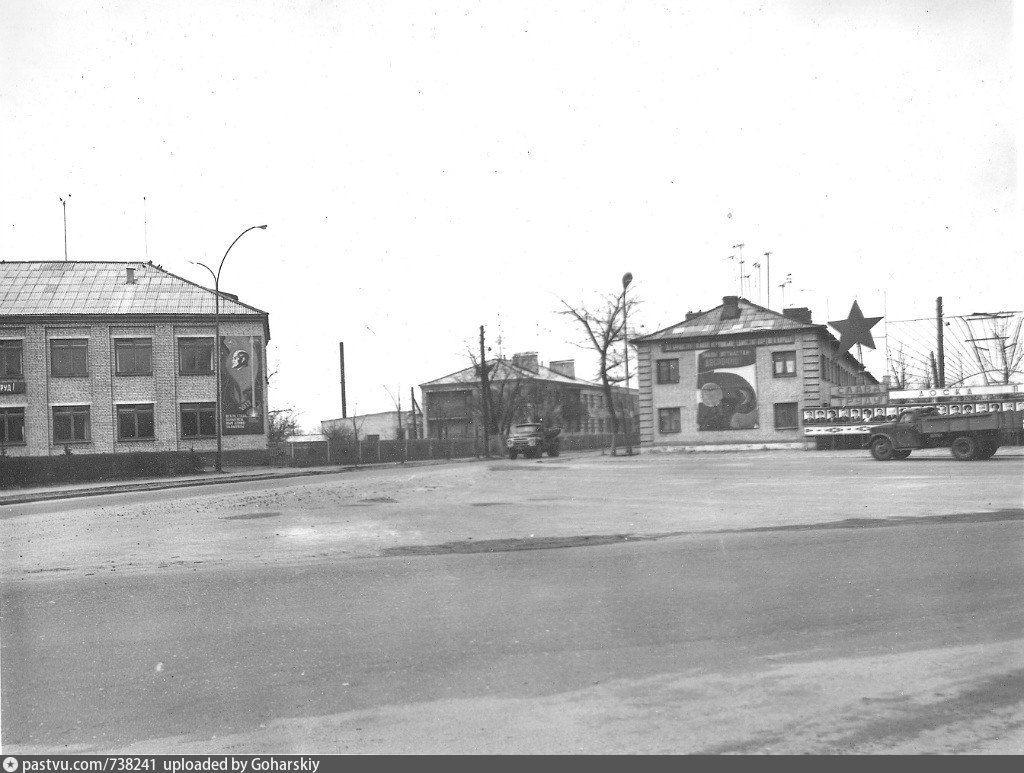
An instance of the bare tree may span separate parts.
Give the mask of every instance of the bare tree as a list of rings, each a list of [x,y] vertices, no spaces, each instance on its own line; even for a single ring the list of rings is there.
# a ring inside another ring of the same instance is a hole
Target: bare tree
[[[889,366],[890,376],[896,390],[902,390],[907,388],[908,361],[902,346],[901,345],[895,355],[890,355],[889,362]]]
[[[475,353],[470,349],[468,353],[475,374],[480,381],[476,390],[472,393],[470,405],[475,414],[483,421],[483,400],[488,400],[487,413],[490,424],[488,430],[491,435],[508,436],[512,425],[527,418],[527,379],[522,376],[518,369],[503,358],[486,361],[489,388],[488,393],[484,395],[481,363]]]
[[[626,316],[632,313],[638,301],[631,297],[627,299],[624,291],[618,294],[605,295],[589,305],[584,303],[574,306],[561,299],[564,309],[559,312],[575,319],[583,329],[585,342],[580,347],[594,350],[598,356],[598,377],[603,389],[612,425],[611,454],[616,455],[616,437],[620,427],[619,411],[621,406],[615,401],[612,386],[624,382],[626,377],[619,372],[624,363],[625,323]],[[627,393],[626,400],[631,399]]]

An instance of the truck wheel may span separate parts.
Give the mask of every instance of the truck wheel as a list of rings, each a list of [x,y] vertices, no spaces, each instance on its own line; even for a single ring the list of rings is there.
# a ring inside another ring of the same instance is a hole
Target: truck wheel
[[[517,459],[518,455],[518,451],[513,450],[509,452],[509,456],[510,460],[514,460]]]
[[[893,458],[897,460],[904,460],[910,457],[912,451],[908,450],[898,450],[893,452]]]
[[[969,461],[978,458],[979,450],[979,444],[975,438],[967,435],[956,437],[951,447],[951,452],[954,458],[960,461]]]
[[[552,458],[558,457],[560,453],[560,448],[554,447],[549,449],[548,456]]]
[[[988,441],[980,447],[978,458],[983,460],[991,458],[995,454],[999,447],[998,442],[992,441]]]
[[[879,461],[888,461],[894,458],[895,452],[892,442],[889,438],[882,436],[872,441],[870,448],[872,456]]]

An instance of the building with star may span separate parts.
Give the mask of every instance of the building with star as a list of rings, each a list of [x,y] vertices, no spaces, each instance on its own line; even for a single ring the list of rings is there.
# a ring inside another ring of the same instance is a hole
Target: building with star
[[[682,322],[631,340],[638,352],[639,401],[641,444],[650,448],[699,445],[763,444],[804,447],[815,442],[804,432],[808,418],[828,411],[833,389],[870,391],[880,383],[849,350],[856,343],[872,346],[869,330],[877,318],[856,318],[860,308],[855,306],[850,318],[836,327],[845,340],[839,341],[824,324],[814,324],[809,308],[786,308],[780,313],[735,296],[724,296],[722,304],[707,311],[688,312]]]

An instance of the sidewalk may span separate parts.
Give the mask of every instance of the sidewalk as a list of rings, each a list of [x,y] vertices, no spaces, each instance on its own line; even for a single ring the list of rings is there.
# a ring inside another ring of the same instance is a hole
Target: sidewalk
[[[151,491],[189,487],[215,485],[260,480],[282,479],[333,474],[362,469],[391,466],[401,466],[396,461],[377,464],[325,466],[295,468],[258,466],[227,469],[220,474],[212,470],[196,475],[61,484],[50,486],[36,486],[4,490],[0,491],[0,506],[141,491]],[[445,463],[478,461],[474,456],[463,459],[420,460],[404,462],[404,466],[419,466]]]

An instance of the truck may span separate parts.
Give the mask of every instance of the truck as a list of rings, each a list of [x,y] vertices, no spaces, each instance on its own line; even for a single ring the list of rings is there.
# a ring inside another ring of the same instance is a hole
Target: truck
[[[545,452],[551,457],[557,457],[560,452],[560,428],[549,428],[539,422],[516,424],[506,441],[509,458],[515,460],[521,452],[525,458],[538,458]]]
[[[998,411],[966,415],[941,415],[935,405],[905,410],[896,420],[872,427],[867,444],[872,456],[878,461],[905,460],[917,449],[950,447],[953,458],[962,461],[990,459],[1010,436],[1020,434],[1024,413],[1016,411]]]

